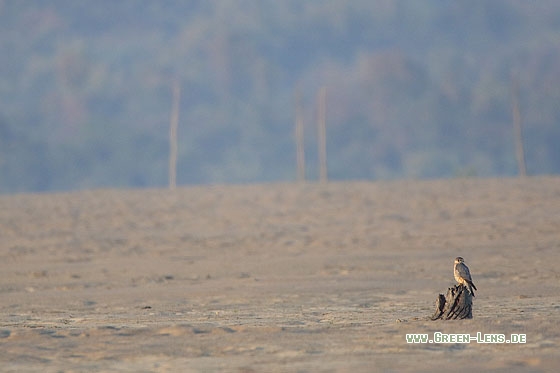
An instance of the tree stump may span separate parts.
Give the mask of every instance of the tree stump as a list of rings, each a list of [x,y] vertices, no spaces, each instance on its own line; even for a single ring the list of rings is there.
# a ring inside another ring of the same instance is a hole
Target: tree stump
[[[440,293],[436,301],[436,310],[434,314],[430,319],[435,320],[441,319],[443,320],[460,319],[472,319],[472,295],[464,285],[460,284],[448,289],[446,296]]]

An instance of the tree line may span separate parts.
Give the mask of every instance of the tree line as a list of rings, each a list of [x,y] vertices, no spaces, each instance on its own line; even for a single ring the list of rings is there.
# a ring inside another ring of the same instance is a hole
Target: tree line
[[[169,126],[175,81],[181,85],[177,134],[177,184],[268,182],[296,180],[295,96],[301,97],[307,180],[319,179],[317,148],[317,91],[326,86],[326,142],[329,178],[336,180],[362,179],[432,178],[464,176],[511,176],[517,174],[512,112],[512,78],[518,82],[520,116],[523,129],[528,174],[560,173],[560,3],[544,0],[537,3],[505,0],[437,2],[375,1],[265,1],[233,0],[211,1],[117,1],[79,2],[64,0],[22,2],[5,0],[0,6],[0,192],[43,191],[111,187],[161,187],[168,183]]]

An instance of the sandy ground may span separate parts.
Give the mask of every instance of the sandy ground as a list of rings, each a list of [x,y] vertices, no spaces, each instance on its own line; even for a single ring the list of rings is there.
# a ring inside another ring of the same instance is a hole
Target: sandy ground
[[[560,178],[549,178],[386,182],[382,183],[276,184],[266,185],[189,187],[176,190],[105,190],[58,194],[0,196],[0,371],[76,371],[311,372],[436,371],[456,367],[455,371],[554,371],[560,364]],[[455,256],[464,256],[478,288],[472,320],[431,322],[436,295],[454,284],[452,269]],[[435,332],[470,334],[526,334],[525,344],[406,344],[406,333],[427,333],[431,339]]]

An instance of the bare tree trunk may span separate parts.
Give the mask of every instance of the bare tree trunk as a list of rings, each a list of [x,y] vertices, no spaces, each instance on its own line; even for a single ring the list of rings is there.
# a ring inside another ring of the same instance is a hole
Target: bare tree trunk
[[[436,310],[434,314],[430,319],[435,320],[441,319],[443,320],[458,319],[472,319],[472,295],[465,286],[461,284],[448,289],[446,296],[440,293],[436,301]]]
[[[327,90],[325,86],[322,86],[318,94],[317,103],[318,110],[317,114],[318,132],[318,146],[319,168],[319,179],[322,183],[327,181],[327,163],[326,140],[326,102]]]
[[[169,189],[172,190],[176,188],[177,160],[177,152],[178,145],[177,136],[177,132],[179,117],[180,95],[180,85],[178,80],[176,80],[173,85],[173,92],[172,106],[170,120],[170,125],[169,140],[170,144],[169,163]]]
[[[295,97],[295,133],[296,147],[297,169],[297,180],[300,182],[305,181],[305,162],[304,139],[304,127],[303,112],[301,92],[297,90]]]
[[[523,135],[522,130],[521,117],[519,105],[519,87],[517,78],[512,74],[511,81],[512,79],[512,109],[513,125],[515,142],[516,154],[519,176],[524,177],[526,176],[526,165],[523,141]]]

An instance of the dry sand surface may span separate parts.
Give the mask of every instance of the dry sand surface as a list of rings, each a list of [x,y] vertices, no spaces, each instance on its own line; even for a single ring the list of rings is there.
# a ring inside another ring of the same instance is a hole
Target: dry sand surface
[[[475,371],[554,371],[560,364],[560,178],[546,177],[524,179],[479,179],[369,183],[288,184],[188,187],[175,190],[104,190],[69,193],[8,195],[0,198],[0,371],[266,372]],[[453,285],[453,259],[463,255],[478,288],[471,321],[430,321],[437,295]],[[431,339],[434,332],[470,334],[527,334],[525,344],[406,344],[407,333],[427,333]]]

